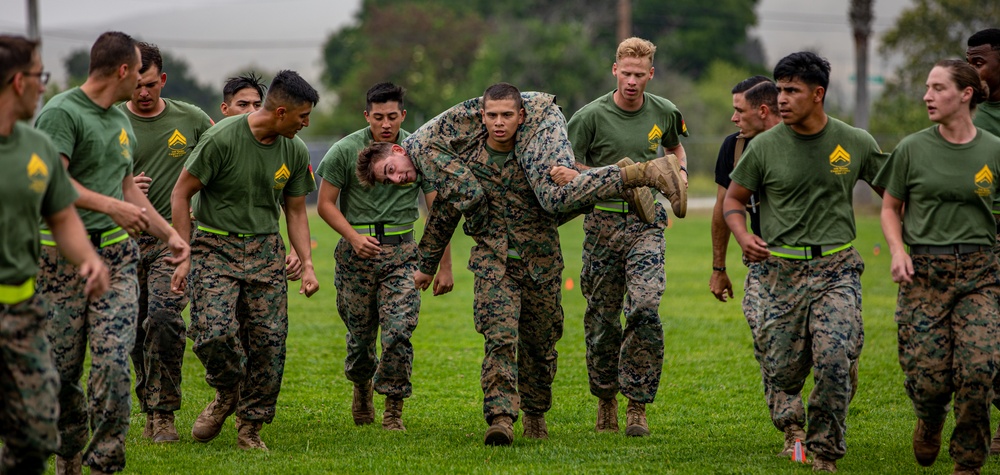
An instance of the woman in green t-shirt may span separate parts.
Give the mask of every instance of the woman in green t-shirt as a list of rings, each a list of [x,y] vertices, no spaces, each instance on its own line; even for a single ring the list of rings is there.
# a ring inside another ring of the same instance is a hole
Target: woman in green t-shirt
[[[996,355],[1000,349],[1000,279],[997,275],[997,261],[990,249],[995,241],[996,225],[991,211],[1000,171],[1000,139],[973,126],[972,112],[987,96],[975,69],[962,60],[942,60],[929,72],[924,100],[929,117],[936,125],[906,137],[896,148],[875,181],[886,190],[881,212],[882,228],[892,255],[891,278],[900,284],[895,319],[898,326],[899,362],[906,376],[905,385],[918,419],[913,437],[914,454],[919,465],[931,466],[939,453],[943,426],[953,397],[956,422],[949,449],[957,473],[977,473],[988,457],[990,438],[990,391],[999,361]]]

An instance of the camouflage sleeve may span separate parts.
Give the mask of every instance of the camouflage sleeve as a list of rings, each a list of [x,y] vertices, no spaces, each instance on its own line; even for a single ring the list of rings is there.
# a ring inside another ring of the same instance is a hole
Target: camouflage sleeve
[[[478,98],[466,101],[449,109],[422,126],[403,141],[403,147],[427,180],[438,193],[438,200],[450,203],[466,218],[468,229],[476,230],[485,224],[488,210],[485,193],[481,185],[463,159],[479,152],[485,139],[485,131],[478,117]]]
[[[419,251],[418,268],[421,272],[430,275],[434,274],[449,242],[455,231],[461,218],[461,212],[454,206],[444,200],[435,199],[431,209],[418,247]]]

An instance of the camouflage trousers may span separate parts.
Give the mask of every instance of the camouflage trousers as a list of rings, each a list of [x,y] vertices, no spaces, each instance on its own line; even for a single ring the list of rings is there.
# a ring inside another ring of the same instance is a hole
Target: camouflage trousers
[[[956,424],[951,437],[949,452],[954,461],[970,467],[981,467],[988,457],[991,434],[989,425],[992,382],[996,376],[1000,346],[1000,279],[995,256],[986,251],[961,255],[912,255],[914,271],[913,282],[900,284],[895,318],[898,328],[899,361],[906,378],[904,384],[918,418],[933,424],[945,421],[953,397]]]
[[[189,282],[191,289],[191,323],[189,331],[194,341],[193,350],[206,369],[206,382],[220,391],[240,390],[240,397],[236,411],[241,419],[270,423],[273,419],[283,376],[288,328],[287,301],[287,283],[285,275],[285,248],[280,234],[266,234],[247,237],[225,236],[197,230],[192,241],[192,266]],[[245,315],[237,312],[238,303],[246,309]]]
[[[754,357],[760,365],[765,397],[773,425],[782,432],[788,425],[794,424],[802,427],[806,425],[805,410],[802,400],[801,394],[789,394],[775,388],[773,383],[768,380],[764,366],[763,352],[756,342],[757,336],[760,331],[760,307],[764,301],[761,294],[760,271],[761,264],[756,262],[745,262],[748,270],[744,286],[744,298],[742,303],[744,314],[754,339]]]
[[[588,303],[584,318],[587,366],[591,394],[603,399],[613,398],[620,392],[631,400],[642,403],[653,403],[660,382],[664,355],[664,339],[659,313],[660,301],[665,289],[664,257],[665,251],[664,231],[667,222],[666,211],[658,202],[656,206],[657,220],[652,224],[645,224],[635,214],[595,211],[587,215],[584,222],[585,237],[582,260],[581,289]],[[625,318],[624,329],[621,322],[623,307]]]
[[[175,268],[164,260],[171,255],[168,247],[154,236],[144,234],[138,238],[140,257],[137,269],[139,284],[139,307],[136,334],[136,343],[131,355],[136,375],[135,390],[142,412],[147,413],[154,411],[174,412],[180,409],[182,368],[185,346],[185,323],[181,313],[188,302],[188,297],[171,293],[171,278]]]
[[[826,459],[835,460],[842,458],[846,452],[846,419],[852,387],[850,369],[860,355],[864,338],[861,310],[861,275],[865,266],[854,247],[831,255],[810,260],[801,260],[772,257],[760,263],[760,324],[754,343],[762,351],[764,378],[772,383],[774,389],[795,396],[799,395],[811,370],[816,385],[808,399],[806,444],[809,451]]]
[[[1000,371],[997,376],[994,380],[993,387],[993,406],[1000,410]],[[1000,259],[1000,239],[998,239],[994,245],[992,249],[994,256]],[[1000,238],[1000,234],[999,232],[996,237]]]
[[[38,292],[48,302],[47,321],[48,334],[61,384],[59,395],[60,410],[59,425],[61,444],[58,454],[67,458],[83,451],[83,463],[95,469],[107,472],[122,471],[125,466],[125,438],[128,431],[131,406],[129,356],[135,342],[138,290],[136,268],[139,251],[134,240],[128,239],[97,250],[110,272],[110,289],[100,299],[88,301],[84,293],[85,280],[77,274],[77,269],[61,256],[55,247],[42,246],[40,270],[37,280]],[[85,395],[80,383],[89,343],[91,363]]]
[[[527,277],[524,265],[515,259],[508,259],[506,273],[498,282],[476,276],[474,286],[474,317],[476,329],[485,339],[481,383],[484,394],[483,414],[488,424],[495,416],[506,415],[516,420],[520,408],[527,413],[540,414],[547,412],[552,406],[552,385],[557,367],[556,343],[562,337],[564,317],[561,305],[561,277],[544,282],[536,282]]]
[[[0,304],[0,438],[3,442],[0,452],[0,474],[40,474],[44,472],[46,459],[59,448],[58,413],[59,376],[52,360],[49,342],[46,335],[45,310],[42,299],[37,295],[16,304]]]
[[[356,255],[350,243],[345,239],[341,239],[335,251],[336,265],[335,281],[338,311],[347,328],[347,354],[345,362],[345,373],[349,381],[360,383],[374,379],[374,390],[383,395],[406,398],[412,395],[411,377],[413,358],[413,349],[410,339],[417,325],[420,302],[420,294],[413,281],[416,270],[417,243],[412,241],[394,245],[381,245],[382,253],[371,259],[365,259]],[[376,344],[381,327],[381,362],[376,353]]]

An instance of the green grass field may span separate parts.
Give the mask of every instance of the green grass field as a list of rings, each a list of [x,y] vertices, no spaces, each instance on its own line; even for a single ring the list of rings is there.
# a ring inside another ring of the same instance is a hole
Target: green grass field
[[[586,303],[578,288],[564,291],[565,333],[559,344],[559,369],[554,385],[554,407],[547,415],[550,438],[544,442],[520,438],[521,424],[517,422],[514,446],[494,449],[483,445],[482,395],[479,384],[482,342],[472,323],[472,274],[465,269],[472,240],[461,234],[453,241],[456,288],[451,294],[435,298],[426,292],[414,343],[413,397],[407,400],[404,412],[405,433],[387,433],[378,425],[355,427],[350,416],[351,386],[344,376],[345,328],[336,312],[332,251],[339,237],[318,218],[313,218],[314,258],[322,289],[310,299],[290,294],[290,330],[285,378],[275,421],[261,431],[270,453],[248,453],[237,449],[234,425],[231,418],[218,438],[205,445],[190,439],[191,424],[215,392],[204,382],[204,369],[189,347],[185,360],[183,409],[176,415],[181,442],[159,446],[139,437],[144,418],[134,410],[127,448],[128,473],[285,473],[678,473],[805,473],[811,468],[776,457],[782,438],[769,422],[749,331],[740,309],[744,271],[735,242],[730,247],[728,265],[737,288],[737,300],[719,304],[708,291],[711,249],[708,213],[700,212],[673,223],[667,234],[667,288],[660,309],[667,344],[663,375],[656,403],[647,407],[652,436],[637,439],[618,434],[595,434],[593,428],[597,404],[587,387],[582,317]],[[921,469],[913,459],[910,442],[915,417],[902,385],[903,376],[897,362],[894,313],[896,286],[889,277],[889,258],[875,214],[859,217],[857,245],[868,266],[863,278],[866,341],[860,365],[860,387],[848,415],[848,454],[839,464],[840,472],[875,474],[945,474],[953,468],[946,447],[934,468]],[[579,279],[583,222],[578,220],[561,227],[565,264],[564,278]],[[997,473],[999,462],[990,459],[983,473]],[[382,397],[375,397],[380,421]],[[950,419],[945,431],[946,439],[953,425]],[[624,403],[619,418],[624,429]]]

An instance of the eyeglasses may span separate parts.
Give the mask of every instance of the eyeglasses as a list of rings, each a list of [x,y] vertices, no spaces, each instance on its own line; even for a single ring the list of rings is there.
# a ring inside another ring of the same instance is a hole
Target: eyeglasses
[[[21,74],[24,76],[29,76],[38,77],[42,85],[47,85],[50,77],[51,73],[47,71],[41,71],[39,72],[22,72]],[[15,80],[13,75],[8,81],[8,83],[11,83]]]

